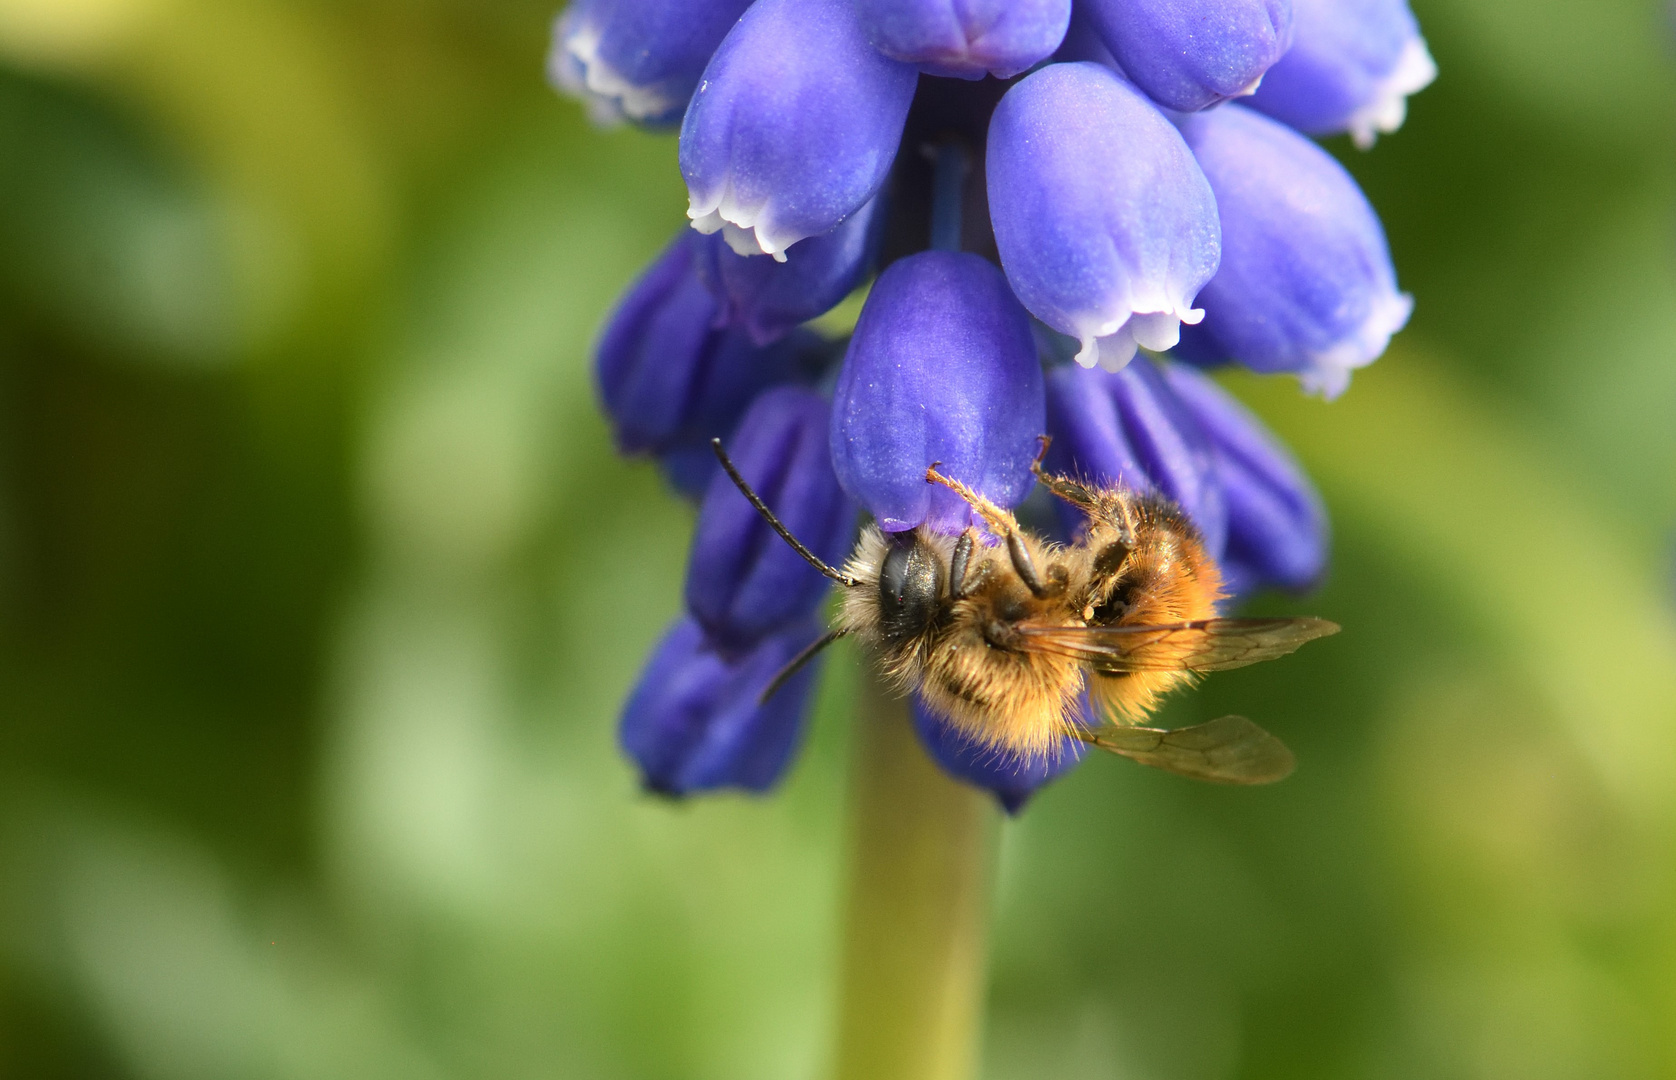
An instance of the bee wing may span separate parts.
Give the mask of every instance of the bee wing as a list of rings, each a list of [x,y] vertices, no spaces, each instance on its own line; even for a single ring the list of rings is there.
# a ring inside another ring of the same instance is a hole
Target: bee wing
[[[1287,777],[1294,769],[1297,761],[1291,751],[1277,738],[1245,717],[1230,715],[1198,725],[1176,729],[1110,725],[1074,732],[1084,742],[1149,766],[1194,779],[1225,784],[1251,785],[1272,783]]]
[[[1101,675],[1120,675],[1145,671],[1182,671],[1207,672],[1236,668],[1290,654],[1307,641],[1339,632],[1338,624],[1315,618],[1215,618],[1171,624],[1123,626],[1046,626],[1023,624],[1016,627],[1023,648],[1069,657],[1081,661]]]

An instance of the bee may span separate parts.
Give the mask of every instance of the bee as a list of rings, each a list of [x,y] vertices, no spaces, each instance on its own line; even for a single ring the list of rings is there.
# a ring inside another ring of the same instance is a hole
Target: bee
[[[1269,784],[1291,773],[1296,760],[1282,742],[1247,718],[1233,715],[1180,729],[1143,726],[1166,693],[1193,684],[1203,673],[1240,667],[1290,653],[1310,640],[1338,632],[1337,624],[1314,618],[1222,618],[1215,613],[1223,592],[1220,572],[1195,526],[1177,504],[1157,493],[1088,484],[1041,468],[1049,439],[1044,435],[1031,472],[1048,491],[1080,511],[1086,521],[1071,545],[1058,545],[1030,534],[1008,511],[931,465],[925,479],[957,493],[975,512],[987,535],[971,527],[955,538],[924,528],[890,534],[869,523],[842,570],[825,564],[792,535],[738,473],[717,440],[712,445],[730,479],[784,540],[845,592],[834,628],[797,657],[763,690],[763,700],[822,649],[846,635],[857,638],[898,693],[913,692],[976,745],[1040,760],[1060,754],[1066,737],[1179,775],[1226,784]],[[1085,695],[1097,717],[1084,717]]]

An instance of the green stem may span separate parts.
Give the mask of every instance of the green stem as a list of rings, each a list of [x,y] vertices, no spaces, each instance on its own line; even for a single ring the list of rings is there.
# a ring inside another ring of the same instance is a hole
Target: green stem
[[[990,864],[994,841],[994,811],[981,792],[947,778],[928,758],[916,741],[905,702],[884,691],[869,669],[859,694],[849,801],[849,882],[846,900],[835,1080],[969,1080],[975,1073],[983,999]]]

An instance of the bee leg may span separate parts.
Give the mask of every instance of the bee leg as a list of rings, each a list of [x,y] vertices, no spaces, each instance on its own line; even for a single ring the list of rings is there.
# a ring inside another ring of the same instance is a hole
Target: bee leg
[[[1015,571],[1033,595],[1039,598],[1045,597],[1053,591],[1043,579],[1038,571],[1021,535],[1016,529],[1005,534],[1009,556]]]
[[[983,519],[991,532],[1006,543],[1011,561],[1016,572],[1032,593],[1039,598],[1050,595],[1063,586],[1062,581],[1047,582],[1042,578],[1033,561],[1016,520],[1012,515],[966,485],[939,472],[934,465],[925,472],[927,481],[945,486],[959,494]]]
[[[1042,473],[1041,466],[1052,444],[1052,437],[1046,434],[1038,435],[1038,450],[1031,464],[1031,472],[1039,477]]]
[[[1017,522],[1011,514],[965,484],[938,471],[936,462],[925,471],[926,482],[941,485],[955,492],[982,518],[991,533],[1003,540],[1018,530]]]
[[[1095,506],[1098,501],[1097,493],[1084,484],[1067,476],[1047,473],[1042,464],[1052,443],[1052,438],[1045,434],[1038,437],[1038,451],[1030,467],[1035,479],[1056,496],[1077,507],[1086,510]]]
[[[973,530],[967,529],[961,535],[956,544],[951,558],[949,576],[950,598],[957,600],[964,598],[969,592],[968,572],[969,564],[975,541]]]

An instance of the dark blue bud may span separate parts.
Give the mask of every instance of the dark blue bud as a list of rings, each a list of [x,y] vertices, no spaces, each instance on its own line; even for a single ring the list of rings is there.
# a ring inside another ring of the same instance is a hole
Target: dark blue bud
[[[886,216],[877,196],[830,232],[803,240],[787,251],[785,262],[737,254],[716,234],[706,246],[705,276],[722,301],[722,317],[730,324],[741,328],[759,345],[768,345],[802,323],[821,316],[842,301],[869,274],[878,254]]]
[[[681,443],[657,455],[658,465],[669,485],[682,495],[695,502],[701,501],[713,477],[720,471],[713,450],[707,441],[695,440],[689,443]],[[726,438],[731,432],[716,437]]]
[[[1228,511],[1213,444],[1194,413],[1186,407],[1156,367],[1144,358],[1115,373],[1067,366],[1054,369],[1048,376],[1048,426],[1053,439],[1045,466],[1051,471],[1078,476],[1101,485],[1158,491],[1178,503],[1198,527],[1211,557],[1221,557],[1228,531]]]
[[[556,20],[548,63],[550,81],[588,103],[591,113],[600,121],[626,120],[648,125],[672,124],[680,119],[711,55],[751,0],[576,0]]]
[[[685,229],[627,292],[608,321],[595,352],[595,372],[600,394],[620,451],[626,454],[660,454],[729,434],[749,403],[765,386],[809,377],[811,336],[795,335],[767,348],[757,348],[743,331],[718,327],[719,303],[697,273],[697,260],[708,241]]]
[[[1247,594],[1259,585],[1273,585],[1298,592],[1318,583],[1326,567],[1330,538],[1326,510],[1319,493],[1291,454],[1257,417],[1204,374],[1182,365],[1169,365],[1164,378],[1200,424],[1214,446],[1228,512],[1228,537],[1223,559],[1225,586],[1233,595]]]
[[[1376,360],[1409,317],[1413,299],[1399,292],[1380,220],[1351,176],[1326,151],[1282,124],[1236,105],[1185,118],[1181,127],[1215,193],[1222,220],[1222,260],[1217,274],[1198,296],[1206,317],[1196,330],[1229,357],[1259,372],[1295,372],[1307,389],[1332,399],[1347,387],[1351,371]]]
[[[819,377],[826,365],[832,347],[816,333],[801,329],[767,347],[754,346],[744,331],[731,328],[714,334],[711,352],[693,388],[685,421],[675,439],[657,454],[667,478],[676,489],[694,499],[701,498],[718,467],[709,443],[712,438],[730,439],[742,415],[765,387],[808,384]]]
[[[1220,230],[1212,191],[1177,130],[1140,91],[1113,71],[1093,62],[1050,64],[1013,85],[995,111],[987,140],[987,175],[991,217],[1002,266],[1019,300],[1045,324],[1080,341],[1079,363],[1121,369],[1141,346],[1160,351],[1176,344],[1181,322],[1196,323],[1203,315],[1191,304],[1217,267]]]
[[[703,241],[683,231],[627,291],[608,320],[595,351],[595,376],[605,410],[612,423],[619,451],[628,454],[655,452],[675,441],[691,416],[691,400],[721,336],[716,329],[718,306],[714,296],[697,274],[697,259]]]
[[[619,728],[619,745],[639,766],[646,789],[674,797],[731,786],[760,794],[776,785],[801,740],[818,662],[807,665],[763,704],[757,699],[775,675],[821,632],[815,624],[801,625],[765,640],[747,655],[729,660],[711,648],[695,620],[682,618],[668,631],[650,659],[623,710]]]
[[[711,61],[682,123],[679,158],[690,196],[688,215],[701,233],[721,232],[736,252],[784,257],[787,248],[804,238],[827,233],[879,192],[892,165],[917,81],[915,69],[879,54],[871,45],[850,0],[757,0],[725,39]]]
[[[1056,755],[1043,758],[1024,757],[1012,752],[976,742],[931,710],[916,695],[913,700],[913,714],[916,731],[926,751],[939,766],[957,779],[992,792],[1007,813],[1017,815],[1038,789],[1075,766],[1082,758],[1086,748],[1080,740],[1067,736],[1062,739]]]
[[[1348,132],[1359,147],[1371,147],[1378,134],[1397,131],[1406,115],[1406,98],[1429,84],[1438,73],[1406,0],[1294,0],[1294,44],[1287,54],[1272,67],[1252,100],[1253,106],[1301,131],[1318,136]]]
[[[1176,111],[1195,112],[1233,97],[1252,93],[1263,76],[1286,52],[1292,41],[1292,0],[1084,0],[1083,10],[1123,70],[1153,100]]]
[[[810,618],[818,608],[830,582],[778,537],[726,475],[718,472],[711,480],[701,508],[693,540],[686,582],[686,606],[717,646],[725,650],[749,649],[767,635]],[[728,450],[741,474],[794,535],[828,564],[837,564],[847,555],[856,525],[856,510],[838,484],[829,455],[829,406],[813,389],[781,386],[761,393],[743,418]]]
[[[932,464],[1007,508],[1021,501],[1034,483],[1029,469],[1044,422],[1043,383],[1029,320],[995,266],[971,253],[927,251],[894,262],[878,278],[861,313],[839,377],[834,399],[831,457],[843,486],[889,532],[927,525],[944,532],[959,532],[975,520],[964,502],[950,490],[926,483],[925,472]]]
[[[927,74],[976,80],[990,74],[1002,79],[1014,76],[1050,56],[1063,40],[1071,12],[1071,0],[855,0],[875,46],[885,55],[916,66]]]

